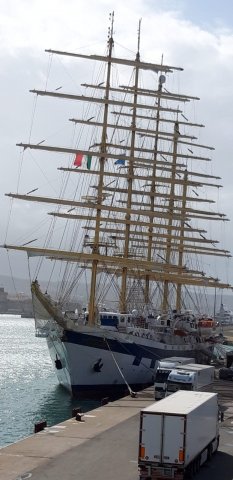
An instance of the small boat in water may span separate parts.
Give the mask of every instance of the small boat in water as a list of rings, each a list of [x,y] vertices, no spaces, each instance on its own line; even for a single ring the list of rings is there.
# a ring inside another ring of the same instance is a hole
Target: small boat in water
[[[233,312],[225,307],[223,303],[221,303],[219,311],[216,313],[215,318],[217,322],[219,322],[220,325],[229,325],[233,324]]]

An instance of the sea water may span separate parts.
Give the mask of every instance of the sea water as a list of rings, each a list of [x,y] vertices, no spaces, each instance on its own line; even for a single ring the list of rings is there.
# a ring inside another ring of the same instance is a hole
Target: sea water
[[[18,316],[0,315],[0,448],[30,435],[34,433],[34,425],[44,419],[49,427],[66,420],[72,416],[72,409],[78,406],[85,412],[98,406],[97,402],[72,400],[70,394],[58,385],[57,377],[48,352],[46,339],[35,337],[34,319],[24,319]]]

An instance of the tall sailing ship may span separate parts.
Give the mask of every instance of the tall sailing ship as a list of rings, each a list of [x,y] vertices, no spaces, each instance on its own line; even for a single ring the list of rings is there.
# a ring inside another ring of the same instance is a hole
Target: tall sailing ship
[[[217,241],[207,237],[206,223],[227,221],[226,216],[211,209],[213,201],[202,191],[219,187],[219,177],[207,174],[203,167],[210,159],[207,154],[214,148],[199,143],[195,133],[204,125],[189,121],[184,107],[199,98],[185,94],[172,92],[169,83],[175,74],[183,69],[160,63],[155,64],[142,61],[140,57],[140,21],[138,30],[136,58],[132,59],[114,57],[113,23],[112,13],[106,55],[91,55],[52,50],[47,50],[52,58],[59,56],[103,66],[97,80],[83,84],[84,94],[67,93],[58,89],[31,90],[37,97],[52,97],[56,100],[67,100],[83,104],[79,118],[71,118],[76,133],[72,147],[46,145],[43,141],[36,143],[20,143],[24,156],[31,150],[66,156],[67,166],[60,167],[57,175],[64,175],[61,191],[57,198],[36,196],[34,191],[24,194],[7,194],[10,198],[54,206],[49,233],[41,247],[31,240],[22,245],[4,244],[5,249],[25,251],[31,264],[39,256],[39,267],[43,260],[49,262],[60,284],[57,294],[52,296],[47,287],[44,292],[39,281],[39,268],[31,285],[37,335],[45,336],[53,363],[60,383],[78,397],[96,397],[123,393],[128,389],[132,392],[152,383],[157,360],[169,356],[195,357],[199,361],[210,361],[213,349],[210,332],[205,336],[198,327],[198,309],[192,311],[190,304],[191,293],[195,292],[197,305],[201,290],[211,287],[215,289],[231,288],[228,284],[204,273],[200,267],[200,256],[230,257],[229,252],[216,247]],[[73,298],[80,282],[84,285],[86,280],[86,293],[81,301],[83,307],[76,315],[64,308],[69,298]],[[70,181],[73,187],[71,197],[64,193]],[[53,244],[52,231],[56,236]]]

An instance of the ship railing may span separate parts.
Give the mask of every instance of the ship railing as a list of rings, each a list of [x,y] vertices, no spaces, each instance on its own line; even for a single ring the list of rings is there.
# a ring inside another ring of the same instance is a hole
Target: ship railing
[[[170,326],[157,324],[149,326],[149,329],[156,333],[174,333],[174,330],[177,329]]]
[[[142,315],[138,314],[139,315],[133,315],[131,318],[131,326],[139,327],[144,328],[150,328],[151,325],[147,318]]]
[[[123,333],[127,332],[127,327],[123,325],[118,325],[117,328],[118,332]]]

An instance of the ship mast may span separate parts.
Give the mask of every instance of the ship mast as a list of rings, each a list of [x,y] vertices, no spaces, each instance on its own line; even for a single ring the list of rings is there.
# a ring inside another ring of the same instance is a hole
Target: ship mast
[[[93,254],[98,254],[99,252],[100,225],[101,219],[101,207],[103,196],[104,173],[105,163],[105,158],[107,134],[107,125],[109,105],[108,101],[109,99],[110,86],[111,72],[111,62],[112,52],[114,44],[113,38],[114,12],[111,13],[110,16],[111,25],[109,29],[108,50],[108,56],[109,60],[107,64],[107,73],[105,95],[106,102],[104,107],[103,124],[100,151],[102,155],[99,159],[99,180],[97,194],[96,216],[95,229],[94,243],[92,247]],[[98,260],[93,260],[92,265],[91,283],[89,303],[89,314],[88,321],[89,325],[93,325],[95,322],[95,304],[96,284],[97,274]]]
[[[188,182],[187,184],[188,177],[188,173],[185,169],[184,176],[183,193],[182,197],[181,216],[180,237],[178,251],[179,251],[178,256],[178,267],[180,271],[182,271],[183,263],[183,262],[184,240],[183,240],[185,229],[185,218],[186,210],[187,194]],[[181,310],[181,284],[177,284],[176,305],[176,310],[179,311]]]
[[[133,165],[134,161],[134,156],[136,133],[136,125],[137,103],[138,94],[139,74],[139,68],[137,65],[135,69],[134,94],[133,97],[132,126],[131,141],[129,157],[129,162],[127,180],[128,185],[127,204],[127,208],[128,212],[130,212],[132,205],[133,179],[134,173],[134,169]],[[127,311],[126,299],[127,289],[127,264],[122,270],[122,276],[120,296],[120,303],[119,307],[121,312],[124,313]],[[124,258],[128,259],[129,252],[130,230],[130,226],[131,214],[127,212],[125,219],[127,222],[125,228]],[[138,63],[140,62],[140,46],[141,24],[141,18],[139,22],[138,35],[138,47],[135,61]]]
[[[174,207],[175,184],[176,182],[176,171],[177,155],[179,132],[179,124],[177,119],[174,125],[174,134],[173,153],[173,157],[171,173],[171,180],[170,197],[168,209],[169,218],[168,223],[169,228],[171,228],[173,223]],[[165,313],[169,306],[169,282],[165,280],[164,285],[163,295],[162,308],[162,312]],[[171,260],[172,244],[171,237],[171,233],[169,233],[167,238],[166,251],[165,261],[168,265]],[[171,230],[168,231],[171,232]]]
[[[152,172],[151,179],[151,189],[150,187],[151,199],[150,201],[151,205],[151,211],[154,211],[155,206],[156,184],[156,180],[157,158],[158,145],[159,135],[159,126],[160,114],[161,98],[162,86],[165,81],[165,76],[161,74],[159,78],[158,91],[158,99],[157,104],[158,108],[156,118],[155,138],[154,149],[154,155]],[[149,233],[148,245],[147,256],[147,261],[151,261],[152,257],[153,239],[153,218],[150,218],[148,231]],[[149,301],[150,278],[148,274],[145,281],[145,304],[148,305]]]

